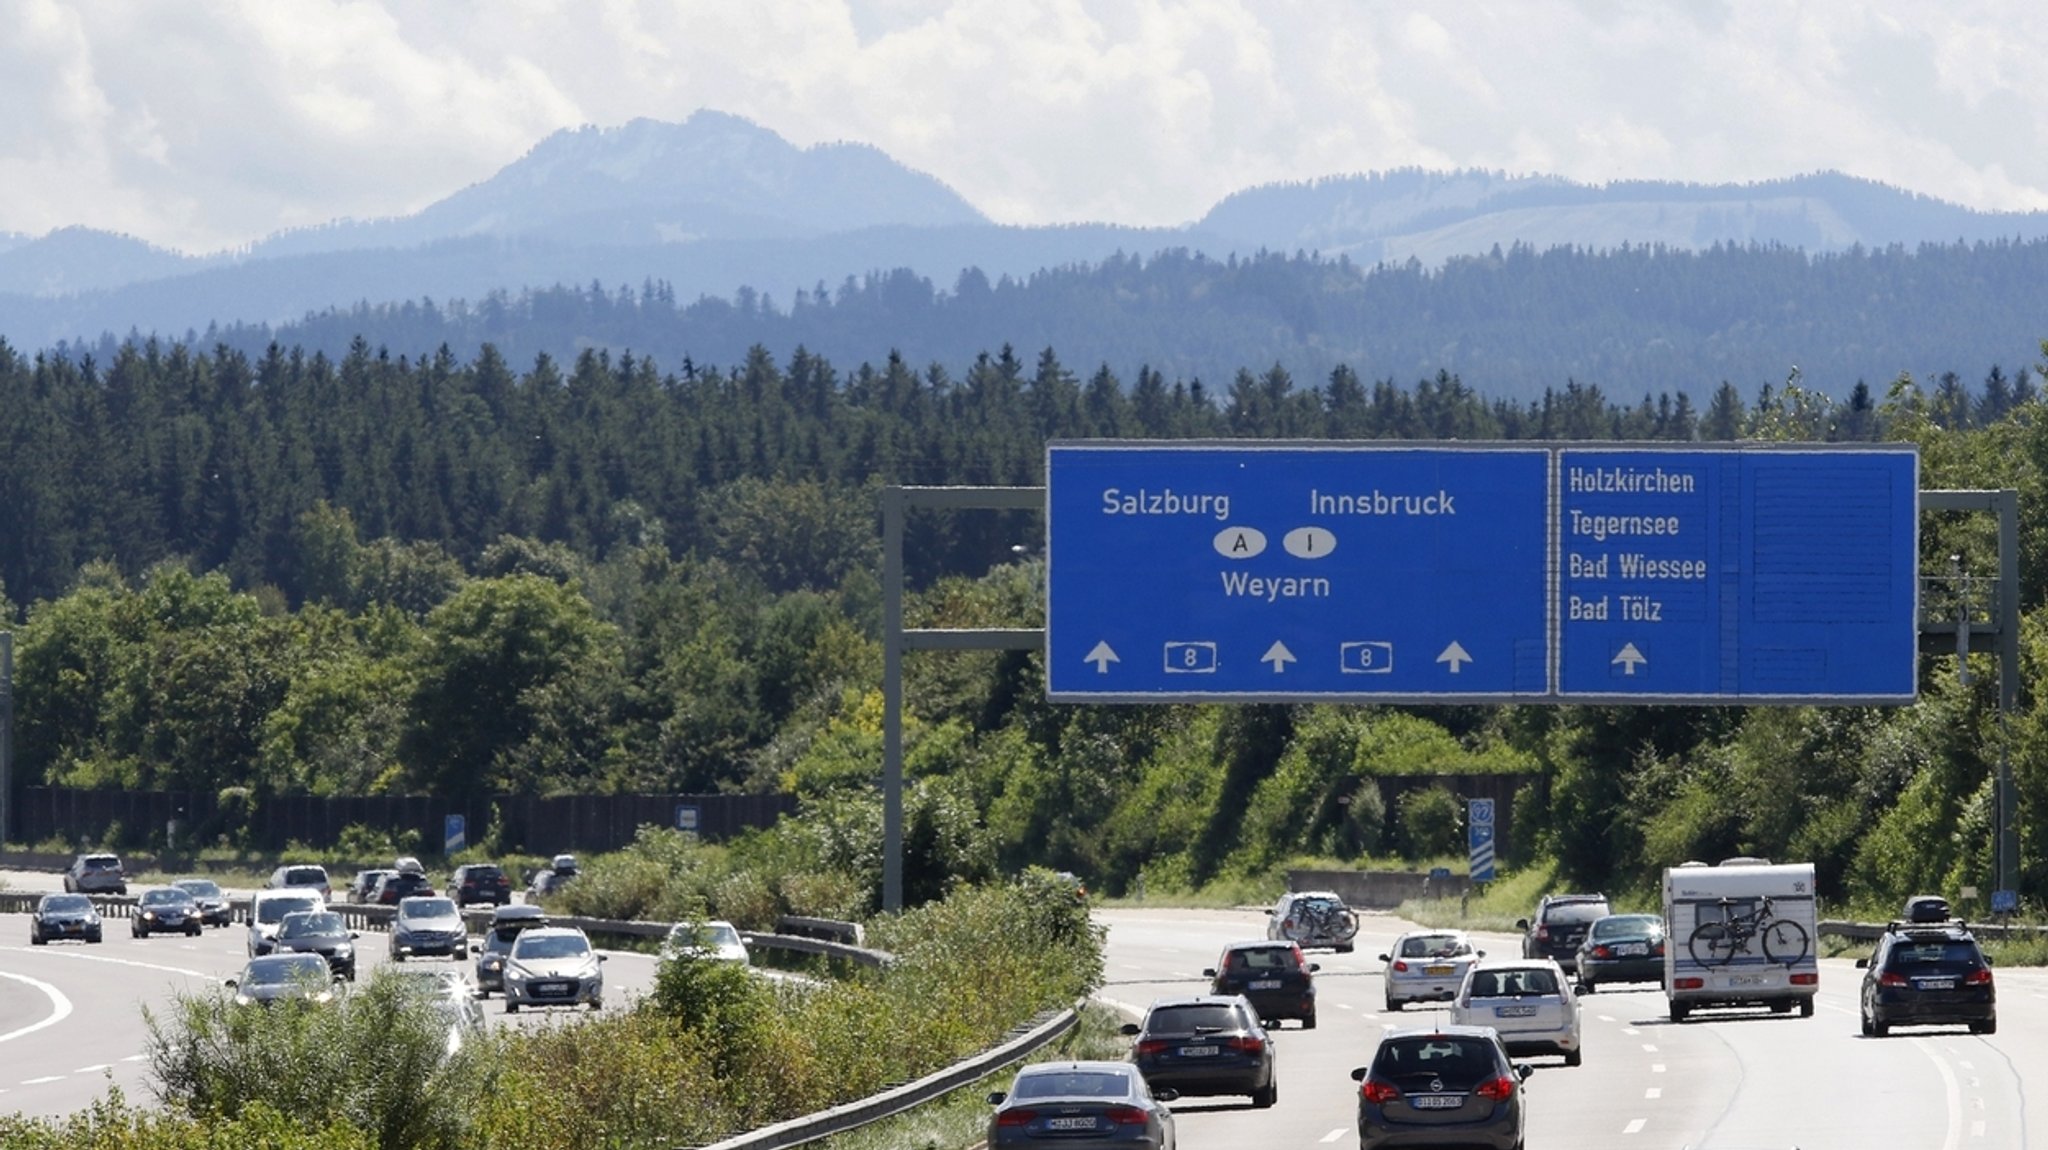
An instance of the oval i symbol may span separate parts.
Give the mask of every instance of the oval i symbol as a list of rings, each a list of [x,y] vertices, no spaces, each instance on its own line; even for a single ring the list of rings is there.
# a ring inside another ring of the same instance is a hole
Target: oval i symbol
[[[1262,531],[1248,527],[1228,527],[1216,535],[1213,546],[1224,558],[1237,559],[1246,559],[1257,556],[1265,550],[1268,542]]]
[[[1334,534],[1321,527],[1301,527],[1289,531],[1283,539],[1283,546],[1290,555],[1306,559],[1320,559],[1335,550],[1336,542]]]

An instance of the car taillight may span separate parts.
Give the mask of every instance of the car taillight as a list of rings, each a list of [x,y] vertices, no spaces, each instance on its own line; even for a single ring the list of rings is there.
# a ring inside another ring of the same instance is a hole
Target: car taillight
[[[1908,985],[1908,981],[1904,976],[1897,973],[1888,971],[1881,974],[1878,980],[1879,985],[1889,987],[1903,987]]]
[[[1970,972],[1964,979],[1964,985],[1981,985],[1988,986],[1993,984],[1993,972],[1988,968],[1979,968]]]
[[[1136,1047],[1136,1052],[1140,1055],[1155,1055],[1163,1053],[1170,1048],[1172,1044],[1163,1040],[1141,1040]]]
[[[1243,1053],[1255,1054],[1262,1053],[1265,1048],[1265,1043],[1259,1038],[1248,1036],[1238,1036],[1228,1040],[1224,1044],[1226,1048]]]
[[[1662,957],[1666,951],[1663,942],[1658,942],[1653,944],[1650,952],[1652,956],[1658,957]]]
[[[1493,1101],[1504,1101],[1514,1094],[1515,1080],[1502,1076],[1482,1083],[1474,1089],[1473,1093],[1480,1097]]]
[[[1142,1108],[1126,1106],[1116,1106],[1107,1110],[1105,1117],[1110,1123],[1118,1125],[1144,1125],[1147,1121],[1147,1113]]]
[[[1295,968],[1305,971],[1307,965],[1304,953],[1298,943],[1292,947]]]
[[[1550,936],[1550,931],[1548,927],[1539,925],[1536,931],[1536,938],[1540,941],[1547,941]]]
[[[1681,977],[1673,980],[1674,989],[1702,989],[1704,985],[1703,977]]]
[[[1035,1120],[1038,1116],[1035,1110],[1026,1109],[1004,1111],[998,1114],[996,1121],[998,1127],[1023,1127]]]
[[[1362,1082],[1360,1091],[1362,1099],[1368,1103],[1383,1104],[1401,1098],[1401,1091],[1391,1083],[1376,1078],[1367,1078]]]
[[[1289,918],[1284,920],[1282,925],[1284,933],[1292,934],[1296,927],[1295,920]]]
[[[1594,946],[1593,953],[1594,957],[1604,959],[1613,958],[1613,950],[1608,946],[1603,944]]]
[[[1789,980],[1792,985],[1818,985],[1818,972],[1808,972],[1806,973],[1794,973]]]
[[[1409,970],[1408,964],[1404,961],[1400,960],[1396,960],[1394,964],[1394,971],[1404,973]]]

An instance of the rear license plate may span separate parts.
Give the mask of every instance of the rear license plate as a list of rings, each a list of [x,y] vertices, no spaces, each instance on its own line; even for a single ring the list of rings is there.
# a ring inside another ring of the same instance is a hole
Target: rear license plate
[[[1918,988],[1925,990],[1953,990],[1956,985],[1956,980],[1952,978],[1926,978],[1917,981]]]
[[[1455,968],[1450,965],[1432,965],[1425,968],[1425,974],[1432,976],[1447,976],[1453,973]]]
[[[1616,948],[1618,954],[1625,957],[1634,956],[1645,956],[1648,952],[1648,945],[1644,943],[1625,943]]]
[[[1096,1128],[1096,1120],[1092,1117],[1056,1117],[1048,1119],[1046,1125],[1049,1130],[1091,1130]]]
[[[1281,980],[1275,979],[1251,980],[1247,985],[1249,990],[1272,990],[1279,989],[1282,985]]]
[[[1735,975],[1728,978],[1727,985],[1734,987],[1752,987],[1768,985],[1770,981],[1769,976],[1759,975]]]
[[[1516,1005],[1510,1006],[1496,1007],[1495,1012],[1497,1017],[1533,1017],[1537,1012],[1537,1007],[1533,1005]]]
[[[1419,1095],[1409,1097],[1410,1104],[1417,1109],[1452,1109],[1461,1106],[1463,1101],[1462,1096],[1442,1095]]]
[[[1179,1048],[1179,1054],[1184,1057],[1207,1057],[1216,1055],[1219,1051],[1219,1047],[1214,1045],[1201,1045],[1197,1046],[1186,1046]]]

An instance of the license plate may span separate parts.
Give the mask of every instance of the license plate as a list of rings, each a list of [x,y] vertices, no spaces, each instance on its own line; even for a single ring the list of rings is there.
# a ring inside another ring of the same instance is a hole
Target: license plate
[[[1532,1005],[1515,1005],[1511,1006],[1496,1007],[1495,1012],[1498,1017],[1532,1017],[1536,1015],[1538,1007]]]
[[[1179,1054],[1184,1057],[1207,1057],[1216,1055],[1219,1051],[1219,1047],[1214,1045],[1201,1045],[1197,1046],[1186,1046],[1179,1048]]]
[[[1448,976],[1454,972],[1455,967],[1450,965],[1432,965],[1425,968],[1425,974],[1432,976]]]
[[[1282,985],[1281,980],[1275,979],[1252,980],[1247,984],[1249,990],[1272,990],[1279,989]]]
[[[571,985],[564,983],[546,983],[544,984],[536,984],[533,989],[536,995],[563,996],[571,993]]]
[[[1410,1105],[1416,1109],[1453,1109],[1462,1105],[1464,1097],[1451,1095],[1418,1095],[1409,1097]]]
[[[1760,975],[1736,975],[1728,977],[1727,984],[1731,987],[1753,987],[1769,985],[1770,981],[1768,976]]]
[[[1096,1120],[1092,1117],[1056,1117],[1048,1119],[1046,1125],[1049,1130],[1091,1130],[1096,1128]]]
[[[1918,980],[1918,987],[1925,990],[1953,990],[1956,985],[1956,980],[1952,978],[1928,978]]]
[[[1617,947],[1617,953],[1623,956],[1644,956],[1648,954],[1648,944],[1642,943],[1626,943]]]

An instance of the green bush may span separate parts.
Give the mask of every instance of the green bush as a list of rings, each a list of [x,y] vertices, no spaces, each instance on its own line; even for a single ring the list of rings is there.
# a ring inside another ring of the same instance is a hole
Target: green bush
[[[29,1118],[18,1115],[0,1117],[0,1146],[13,1150],[376,1150],[378,1143],[366,1132],[354,1128],[346,1117],[332,1116],[309,1121],[302,1115],[290,1116],[263,1102],[253,1102],[238,1115],[197,1118],[131,1106],[117,1088],[85,1111],[63,1118]]]
[[[1397,806],[1407,854],[1412,858],[1457,853],[1464,843],[1462,803],[1453,793],[1441,787],[1432,786],[1410,791],[1400,796]]]

